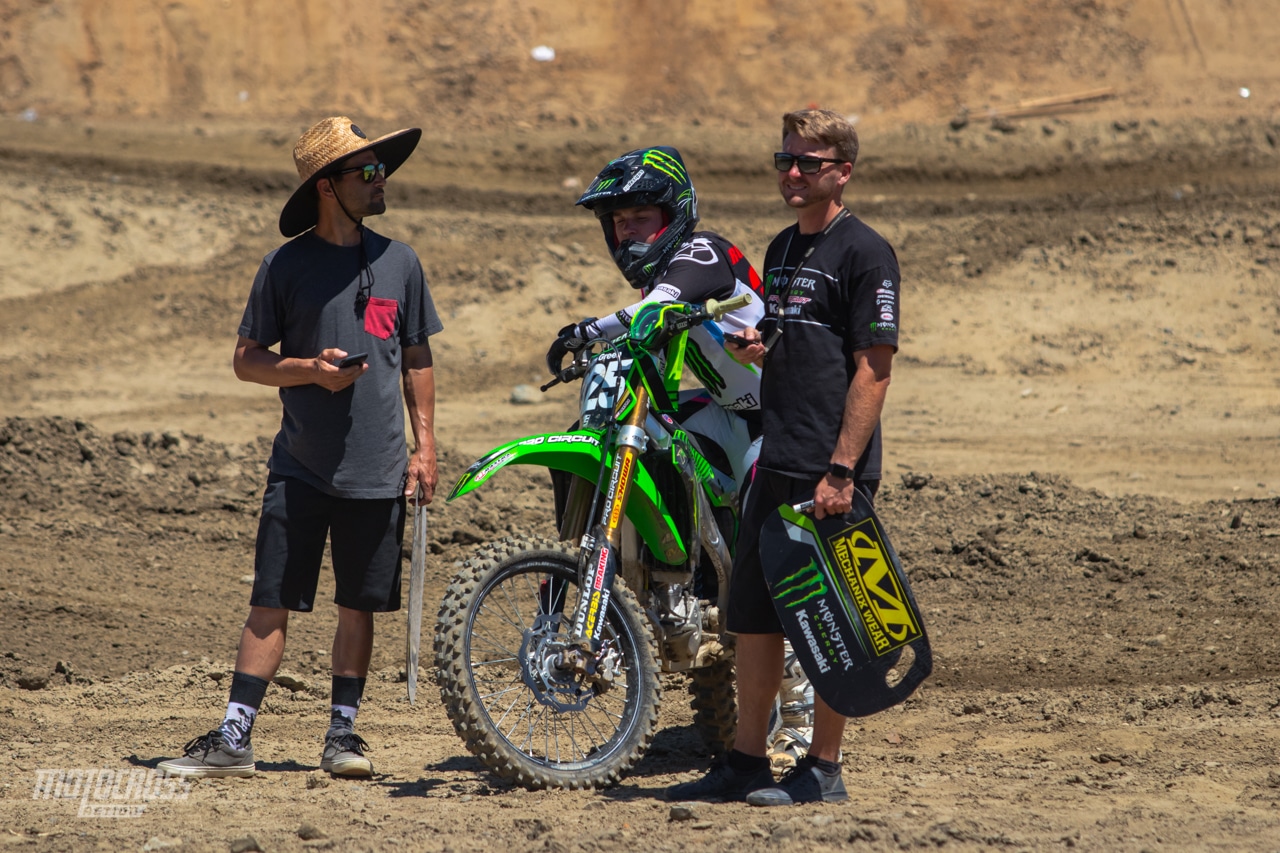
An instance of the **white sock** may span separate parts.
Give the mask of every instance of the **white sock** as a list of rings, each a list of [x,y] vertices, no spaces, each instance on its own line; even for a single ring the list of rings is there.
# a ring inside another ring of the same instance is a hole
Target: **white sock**
[[[228,744],[235,749],[244,749],[250,740],[251,732],[258,710],[253,707],[234,702],[229,702],[224,720],[219,728]]]
[[[343,729],[354,730],[354,725],[358,710],[357,707],[333,704],[331,708],[330,730],[339,729]]]

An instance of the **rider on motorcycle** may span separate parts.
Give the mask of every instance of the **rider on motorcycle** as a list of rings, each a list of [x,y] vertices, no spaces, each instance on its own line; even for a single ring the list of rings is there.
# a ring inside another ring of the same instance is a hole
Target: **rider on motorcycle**
[[[757,366],[738,363],[725,348],[725,336],[756,325],[763,317],[763,288],[760,278],[738,247],[712,231],[697,231],[697,196],[677,149],[663,146],[632,151],[608,162],[577,202],[598,216],[610,254],[632,287],[642,292],[640,300],[600,319],[591,318],[563,327],[546,355],[551,373],[558,374],[566,354],[577,351],[592,340],[624,335],[637,311],[649,302],[725,300],[747,291],[755,294],[751,303],[724,316],[718,323],[709,321],[689,332],[685,361],[706,390],[682,393],[676,419],[684,430],[694,435],[706,459],[740,486],[746,482],[760,447],[760,375]],[[786,682],[776,708],[780,713],[775,728],[785,725],[776,742],[780,752],[802,754],[812,725],[812,691],[793,677]]]
[[[680,301],[699,304],[709,299],[724,300],[747,291],[755,295],[751,303],[724,316],[720,323],[708,322],[690,331],[685,361],[707,391],[682,393],[676,419],[687,432],[694,433],[709,463],[742,484],[760,448],[759,368],[738,363],[725,349],[724,336],[755,326],[763,316],[762,280],[737,247],[716,233],[696,230],[698,201],[679,152],[670,146],[636,150],[610,161],[576,202],[598,216],[611,256],[633,288],[640,290],[642,299],[600,319],[592,318],[562,328],[547,355],[548,367],[557,374],[566,353],[578,351],[589,340],[618,337],[627,331],[636,312],[646,303]]]

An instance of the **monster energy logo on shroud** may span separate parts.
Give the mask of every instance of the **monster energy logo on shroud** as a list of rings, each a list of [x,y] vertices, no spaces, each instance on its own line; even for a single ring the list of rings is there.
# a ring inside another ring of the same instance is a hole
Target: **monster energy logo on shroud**
[[[679,162],[669,155],[656,149],[650,149],[643,154],[642,161],[644,165],[650,166],[667,175],[677,182],[683,183],[687,182],[687,175]]]
[[[777,600],[789,609],[793,609],[810,600],[827,593],[828,589],[823,575],[812,558],[807,566],[779,581],[774,593]]]
[[[695,375],[708,389],[713,394],[718,395],[723,392],[727,384],[724,378],[715,368],[695,342],[690,341],[686,351],[686,362]]]

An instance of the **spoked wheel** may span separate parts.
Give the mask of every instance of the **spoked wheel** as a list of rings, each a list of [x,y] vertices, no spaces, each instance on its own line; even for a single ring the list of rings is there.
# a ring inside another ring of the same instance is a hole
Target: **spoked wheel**
[[[648,622],[633,593],[618,580],[607,605],[603,650],[589,659],[586,671],[566,665],[572,610],[578,598],[576,556],[556,541],[512,539],[496,541],[467,561],[445,593],[437,623],[436,650],[437,675],[447,713],[468,749],[499,777],[529,788],[588,788],[616,784],[644,753],[657,726],[660,689],[655,649]]]

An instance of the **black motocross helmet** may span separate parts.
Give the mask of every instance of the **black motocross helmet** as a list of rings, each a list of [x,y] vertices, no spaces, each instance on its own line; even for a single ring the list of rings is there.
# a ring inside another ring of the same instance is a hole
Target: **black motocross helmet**
[[[616,263],[632,287],[642,289],[651,286],[675,252],[692,234],[698,218],[696,194],[680,154],[675,148],[661,146],[633,151],[613,160],[598,174],[576,204],[591,210],[600,220],[607,244]],[[629,240],[618,243],[610,214],[619,209],[651,205],[659,207],[666,213],[667,225],[653,243],[648,245]]]

